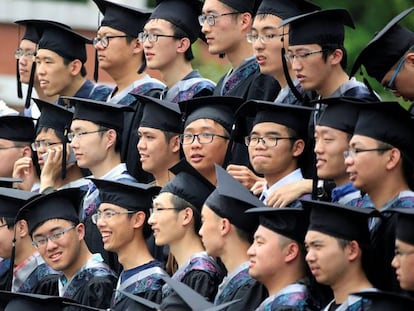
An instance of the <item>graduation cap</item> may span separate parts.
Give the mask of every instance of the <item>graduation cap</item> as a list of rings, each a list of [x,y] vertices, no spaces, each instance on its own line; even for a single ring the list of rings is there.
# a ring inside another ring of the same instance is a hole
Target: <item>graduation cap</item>
[[[75,112],[74,110],[73,120],[77,120],[76,119],[89,121],[102,126],[112,129],[122,130],[124,121],[124,111],[129,111],[133,109],[128,106],[119,105],[83,98],[64,96],[59,97],[64,100],[68,100],[71,106],[75,106]]]
[[[70,221],[76,224],[80,223],[79,216],[79,211],[81,206],[82,194],[81,190],[78,188],[67,188],[38,196],[35,198],[28,201],[21,209],[16,217],[16,221],[23,219],[27,221],[30,236],[36,228],[45,221],[52,219],[62,219]]]
[[[230,134],[234,123],[234,114],[244,101],[242,97],[220,96],[207,96],[203,97],[199,97],[180,102],[179,106],[183,115],[184,123],[183,129],[191,123],[199,119],[210,119],[220,124],[229,132]]]
[[[69,298],[56,296],[43,295],[27,293],[18,293],[7,291],[0,290],[0,305],[3,304],[5,305],[5,311],[36,311],[40,310],[45,311],[59,311],[64,309],[69,306],[73,306],[78,308],[81,310],[87,310],[104,311],[106,310],[93,307],[82,305],[73,300]]]
[[[96,186],[99,190],[99,194],[100,202],[113,204],[134,212],[139,211],[148,211],[152,206],[152,198],[159,193],[160,187],[148,184],[138,183],[127,183],[115,181],[101,179],[89,178]]]
[[[362,302],[363,307],[362,310],[367,311],[399,311],[414,310],[414,300],[409,296],[391,292],[387,292],[378,290],[366,290],[350,294],[353,296],[358,296],[366,300]]]
[[[374,209],[352,207],[334,203],[312,200],[300,200],[304,209],[310,209],[309,231],[316,231],[338,238],[348,240],[355,240],[366,245],[369,244],[370,238],[368,219],[377,215],[377,211]]]
[[[397,239],[409,244],[414,245],[414,233],[412,229],[414,224],[414,209],[410,208],[396,208],[389,211],[397,213],[397,215],[396,238]]]
[[[142,95],[130,94],[134,95],[143,105],[143,109],[141,121],[139,127],[146,127],[158,129],[162,131],[177,133],[181,133],[181,112],[178,104],[164,100]]]
[[[225,171],[224,169],[217,165],[215,165],[216,173],[218,184],[216,190],[214,190],[206,200],[205,204],[218,215],[223,218],[227,218],[235,226],[249,233],[254,233],[258,225],[258,219],[245,213],[246,210],[255,207],[265,206],[263,205],[265,204],[256,197],[244,186]]]
[[[355,126],[354,134],[366,136],[383,142],[391,145],[401,150],[409,159],[413,159],[414,155],[414,147],[413,143],[414,139],[414,124],[410,113],[403,108],[398,102],[376,102],[372,103],[360,103],[361,108],[357,122]]]
[[[385,27],[375,34],[371,41],[367,44],[357,57],[350,73],[352,77],[363,64],[368,74],[379,82],[381,82],[385,75],[398,61],[408,50],[412,46],[414,45],[414,32],[398,25],[400,21],[414,10],[414,6],[402,12],[393,18]]]
[[[249,135],[251,128],[249,128],[245,118],[253,118],[253,122],[252,127],[259,123],[270,122],[279,124],[287,127],[293,130],[295,130],[300,138],[307,138],[308,125],[311,113],[315,109],[308,107],[295,105],[281,104],[267,101],[255,100],[251,100],[242,105],[236,113],[236,124],[237,124],[235,136],[236,140],[243,143],[245,136]]]
[[[259,215],[259,224],[265,227],[270,230],[303,244],[309,223],[309,216],[308,212],[301,208],[283,208],[261,207],[255,207],[257,208],[248,209],[245,213],[251,213]]]
[[[23,179],[19,178],[1,177],[0,178],[0,187],[5,188],[13,188],[13,184],[15,183],[19,183],[23,182]]]
[[[133,38],[137,38],[139,33],[143,30],[144,26],[150,15],[150,11],[138,10],[140,9],[127,5],[123,4],[105,0],[93,0],[98,7],[100,11],[104,16],[101,22],[101,26],[107,26],[112,28],[123,32],[127,35]]]
[[[198,21],[198,17],[201,13],[203,4],[200,0],[158,0],[157,5],[149,19],[162,19],[168,21],[185,32],[192,43],[193,43],[202,35],[201,28]]]
[[[292,17],[302,14],[322,9],[318,6],[308,1],[302,0],[263,0],[260,5],[255,15],[264,14],[269,14],[274,15],[278,17],[283,20]]]
[[[16,115],[17,116],[0,116],[0,138],[13,141],[24,142],[32,142],[35,137],[35,129],[33,119],[29,117],[20,116]]]
[[[184,159],[169,169],[176,176],[161,189],[160,193],[167,192],[171,193],[185,200],[201,212],[202,206],[207,198],[216,187],[212,184],[209,181]]]
[[[290,25],[289,32],[289,45],[292,46],[296,45],[317,44],[321,45],[328,44],[334,44],[343,45],[345,33],[344,25],[355,29],[354,23],[350,14],[346,9],[326,9],[303,14],[283,20],[279,26],[284,26],[288,24]]]
[[[38,193],[9,188],[0,187],[0,217],[10,218],[14,219],[17,215],[19,211],[28,200],[35,197],[39,195]]]
[[[256,7],[256,3],[254,3],[258,1],[250,0],[249,1],[243,0],[218,0],[222,3],[228,6],[236,11],[236,12],[243,13],[247,12],[252,14],[252,16],[255,12]]]
[[[325,106],[323,110],[319,115],[319,117],[316,121],[316,125],[325,126],[339,130],[349,134],[353,134],[354,130],[358,117],[360,108],[359,104],[363,101],[357,98],[347,97],[331,97],[318,100],[317,102]]]

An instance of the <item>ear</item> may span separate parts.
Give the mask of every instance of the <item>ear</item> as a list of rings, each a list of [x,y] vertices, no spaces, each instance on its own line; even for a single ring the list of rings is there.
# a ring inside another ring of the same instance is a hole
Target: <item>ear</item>
[[[335,49],[335,50],[332,54],[328,56],[328,60],[330,59],[331,66],[332,65],[339,65],[343,58],[343,51],[340,49]]]
[[[24,237],[28,236],[28,226],[26,221],[24,220],[19,220],[15,225],[16,231],[16,235],[20,237],[20,238],[24,238]]]
[[[361,250],[357,241],[353,240],[354,241],[350,241],[346,247],[347,251],[347,257],[350,262],[354,261],[359,258],[361,257]]]
[[[405,64],[409,66],[414,66],[414,52],[409,52],[405,57],[406,59]]]
[[[145,224],[147,217],[146,219],[146,215],[143,211],[139,211],[132,215],[133,227],[134,228],[139,229],[137,228],[142,228]]]
[[[191,44],[190,39],[185,37],[185,38],[178,39],[177,41],[179,41],[178,46],[176,50],[177,54],[183,54],[190,48]]]
[[[194,216],[193,211],[190,207],[188,207],[181,211],[183,216],[182,217],[182,222],[183,226],[185,226],[191,223],[192,223],[193,219]]]
[[[229,233],[232,229],[232,225],[228,219],[226,218],[222,218],[219,220],[220,224],[220,232],[221,236],[225,236],[229,234]]]
[[[292,148],[292,153],[293,157],[299,157],[303,152],[305,147],[305,143],[304,140],[300,139],[299,139],[295,141],[294,144]]]
[[[401,163],[402,163],[402,156],[400,150],[396,148],[392,148],[389,153],[388,157],[386,157],[387,162],[386,164],[386,168],[387,170],[391,170],[393,169]]]
[[[112,129],[109,129],[105,134],[107,138],[107,149],[111,148],[113,146],[115,148],[116,141],[117,139],[117,134],[116,130]]]
[[[22,153],[22,157],[31,157],[32,155],[32,150],[30,146],[25,146],[21,149]]]
[[[173,153],[178,153],[180,150],[181,146],[180,141],[180,137],[177,135],[171,138],[169,142],[170,148]]]
[[[300,250],[298,244],[294,242],[292,242],[285,246],[285,260],[284,258],[285,263],[289,263],[293,261],[299,256]]]
[[[136,38],[135,40],[134,38],[130,44],[131,48],[132,46],[132,51],[133,55],[135,55],[140,54],[143,50],[143,44]]]
[[[250,31],[252,24],[252,15],[249,13],[241,13],[239,17],[239,19],[241,23],[241,27],[243,32],[247,32]]]
[[[85,227],[83,223],[79,223],[76,227],[75,229],[78,234],[78,240],[80,241],[84,239],[85,235]]]
[[[68,66],[70,73],[72,76],[76,76],[80,73],[82,66],[82,62],[78,59],[76,59],[71,62],[70,63]]]

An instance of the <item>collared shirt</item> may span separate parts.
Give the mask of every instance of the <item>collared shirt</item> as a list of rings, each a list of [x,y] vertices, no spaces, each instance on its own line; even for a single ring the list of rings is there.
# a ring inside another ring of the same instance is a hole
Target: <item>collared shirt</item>
[[[275,183],[274,183],[269,189],[267,183],[264,187],[264,189],[260,197],[260,200],[264,202],[266,204],[267,199],[270,195],[272,193],[277,189],[284,185],[290,184],[293,183],[300,181],[304,179],[300,168],[298,168],[284,177],[279,180]]]

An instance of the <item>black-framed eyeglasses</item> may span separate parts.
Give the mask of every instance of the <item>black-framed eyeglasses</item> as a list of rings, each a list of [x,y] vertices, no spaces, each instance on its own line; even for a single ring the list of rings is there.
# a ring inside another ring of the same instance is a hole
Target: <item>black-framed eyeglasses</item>
[[[290,62],[293,63],[294,60],[302,61],[309,57],[310,56],[316,54],[322,53],[326,50],[321,49],[323,50],[317,50],[313,51],[296,53],[297,54],[289,53],[285,54],[285,59]]]
[[[405,56],[403,56],[399,61],[389,82],[384,85],[383,86],[385,90],[395,93],[397,90],[395,84],[396,79],[405,61]]]
[[[206,21],[209,26],[215,26],[216,22],[216,19],[220,17],[225,16],[239,14],[241,13],[239,12],[233,11],[235,12],[230,12],[216,15],[212,14],[205,14],[198,16],[198,19],[200,26],[203,26]]]
[[[214,137],[219,137],[227,140],[230,137],[212,133],[200,133],[198,134],[183,134],[179,135],[181,144],[184,145],[188,145],[192,144],[195,140],[197,138],[198,143],[203,144],[209,144],[213,142]]]
[[[148,33],[142,32],[138,34],[138,41],[142,43],[143,43],[147,40],[149,41],[147,42],[153,43],[157,42],[159,37],[174,38],[179,39],[183,38],[182,37],[174,35],[170,35],[158,34]]]
[[[279,140],[295,140],[298,138],[294,137],[288,137],[268,136],[261,136],[263,137],[251,135],[253,136],[246,136],[245,138],[245,142],[246,146],[253,147],[257,146],[261,141],[265,147],[273,147],[277,146]]]
[[[36,140],[38,141],[34,141],[31,145],[32,150],[35,151],[36,151],[41,148],[47,149],[49,147],[53,145],[60,144],[63,142],[52,142],[45,140]]]
[[[172,207],[171,208],[165,207],[152,207],[151,206],[150,211],[151,216],[152,214],[156,214],[162,211],[169,210],[175,210],[179,211],[179,209]]]
[[[68,228],[67,228],[50,235],[42,237],[35,237],[32,242],[32,245],[36,248],[45,247],[48,241],[49,240],[53,242],[55,242],[59,240],[64,234],[76,228],[76,226],[72,226]]]
[[[262,34],[250,33],[246,35],[246,38],[247,42],[252,44],[256,42],[258,39],[263,44],[267,44],[271,42],[274,39],[280,37],[282,37],[286,34]]]
[[[113,211],[107,210],[109,211],[99,212],[98,212],[92,215],[91,218],[93,223],[96,225],[99,219],[106,220],[110,219],[114,216],[116,215],[129,214],[133,214],[137,212],[133,211]]]
[[[107,129],[97,129],[99,130],[91,131],[75,132],[71,132],[67,134],[67,138],[69,142],[72,142],[75,138],[79,139],[86,135],[90,134],[99,133],[105,132],[109,130]]]
[[[407,256],[413,254],[414,254],[414,250],[403,250],[396,248],[394,252],[395,257]]]
[[[125,35],[105,35],[101,37],[97,37],[93,38],[93,45],[96,49],[99,42],[103,48],[107,48],[109,45],[109,39],[116,38],[127,38],[131,36]]]
[[[390,147],[384,147],[380,148],[363,149],[359,148],[351,148],[343,152],[343,155],[346,160],[348,157],[355,158],[357,154],[364,152],[383,151],[387,151],[393,149]]]
[[[15,52],[14,56],[16,60],[18,60],[22,58],[33,60],[37,52],[29,50],[25,51],[23,49],[19,48],[15,51]]]

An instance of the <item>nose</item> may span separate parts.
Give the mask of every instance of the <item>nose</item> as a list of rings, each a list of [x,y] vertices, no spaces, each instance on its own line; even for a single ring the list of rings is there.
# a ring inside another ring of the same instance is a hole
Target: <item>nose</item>
[[[206,22],[208,21],[204,21],[204,22],[201,29],[202,33],[206,34],[206,33],[210,32],[211,28],[210,28],[211,26]]]
[[[248,248],[247,253],[248,256],[253,256],[255,253],[254,243]]]
[[[291,62],[292,70],[296,71],[300,71],[302,68],[302,63],[296,59],[298,58],[296,57],[295,56]]]
[[[315,259],[313,252],[310,250],[308,250],[306,255],[305,258],[306,262],[313,262]]]
[[[253,49],[256,51],[263,50],[265,45],[263,43],[261,39],[259,38],[253,42],[252,45]]]
[[[53,250],[57,248],[57,244],[51,240],[49,239],[47,239],[46,244],[46,250]]]
[[[140,138],[139,139],[137,145],[137,149],[138,151],[141,150],[145,149],[146,144],[144,143],[144,139]]]
[[[155,218],[154,213],[152,213],[149,218],[148,220],[148,224],[151,225],[155,224],[156,220],[155,222]]]
[[[352,166],[354,162],[354,158],[351,156],[347,156],[344,160],[344,164],[347,166]]]
[[[321,142],[317,139],[315,140],[314,153],[317,154],[321,154],[322,152],[322,146]]]
[[[392,267],[396,269],[399,267],[399,262],[396,255],[395,257],[394,255],[394,257],[391,263]]]

